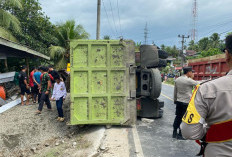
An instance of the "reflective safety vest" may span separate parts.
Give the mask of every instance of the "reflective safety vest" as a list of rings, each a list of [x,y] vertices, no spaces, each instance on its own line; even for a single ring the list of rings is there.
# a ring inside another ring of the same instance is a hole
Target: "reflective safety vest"
[[[212,125],[211,125],[206,134],[204,140],[204,142],[209,143],[218,143],[222,142],[231,141],[232,139],[232,119],[225,121],[216,123]],[[186,123],[187,124],[196,124],[202,121],[204,121],[203,120],[200,115],[196,109],[194,101],[196,96],[196,94],[200,86],[201,85],[197,85],[194,91],[186,112],[182,119],[182,121]]]

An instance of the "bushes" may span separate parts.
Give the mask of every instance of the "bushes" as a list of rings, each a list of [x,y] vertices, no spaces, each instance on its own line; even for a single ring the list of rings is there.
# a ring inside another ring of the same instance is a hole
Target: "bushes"
[[[173,79],[175,78],[169,78],[164,82],[167,84],[174,85],[175,80]]]

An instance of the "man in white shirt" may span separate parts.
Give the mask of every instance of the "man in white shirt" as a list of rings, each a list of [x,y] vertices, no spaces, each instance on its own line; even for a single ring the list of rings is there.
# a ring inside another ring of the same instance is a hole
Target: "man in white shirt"
[[[183,139],[180,128],[180,125],[182,121],[182,118],[185,113],[188,106],[188,104],[191,98],[192,94],[193,87],[197,85],[198,83],[198,82],[193,80],[193,74],[192,67],[184,67],[183,69],[184,75],[183,75],[175,80],[174,95],[174,104],[176,104],[176,116],[173,125],[174,130],[173,131],[173,138],[182,139]],[[177,130],[179,129],[179,134],[177,134]]]

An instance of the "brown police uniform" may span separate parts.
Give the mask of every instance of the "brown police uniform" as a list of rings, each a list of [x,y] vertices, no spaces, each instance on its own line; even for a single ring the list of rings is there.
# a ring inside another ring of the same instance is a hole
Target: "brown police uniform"
[[[183,137],[187,139],[198,140],[203,139],[207,144],[204,153],[205,157],[232,157],[232,69],[228,74],[228,75],[202,84],[197,86],[190,101],[189,105],[185,114],[183,117],[181,127]]]

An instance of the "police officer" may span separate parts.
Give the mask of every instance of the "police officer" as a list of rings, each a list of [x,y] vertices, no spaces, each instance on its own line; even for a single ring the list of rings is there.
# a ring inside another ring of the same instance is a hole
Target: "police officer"
[[[213,80],[209,81],[197,86],[190,101],[189,106],[182,120],[183,122],[181,125],[183,136],[187,139],[197,140],[201,140],[201,151],[199,155],[203,155],[206,157],[223,157],[232,156],[232,35],[228,35],[226,39],[226,47],[225,51],[226,61],[231,71],[226,76]]]
[[[173,138],[182,139],[183,139],[180,128],[180,126],[182,119],[183,116],[186,111],[189,102],[192,95],[192,88],[198,84],[198,82],[193,80],[193,74],[192,67],[184,67],[183,69],[184,75],[176,79],[175,83],[174,92],[174,102],[176,105],[176,116],[173,125]],[[179,134],[177,134],[177,130],[179,129]]]

